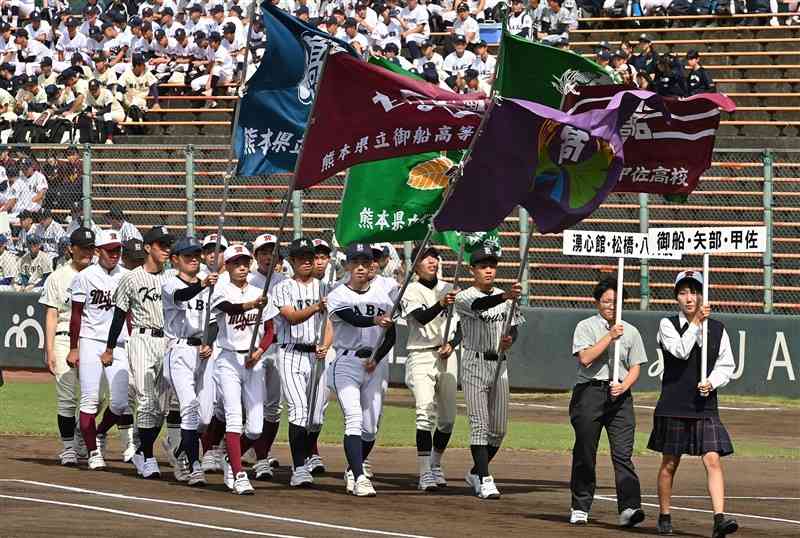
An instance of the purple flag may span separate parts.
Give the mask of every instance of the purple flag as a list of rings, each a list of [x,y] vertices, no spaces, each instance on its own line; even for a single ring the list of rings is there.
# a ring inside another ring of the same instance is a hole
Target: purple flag
[[[615,95],[605,108],[572,115],[535,103],[518,99],[500,99],[493,108],[460,179],[434,219],[434,226],[438,231],[459,230],[468,232],[492,229],[501,223],[518,204],[531,212],[540,233],[560,232],[590,215],[614,188],[620,176],[624,161],[620,128],[643,103],[661,113],[669,120],[669,115],[660,96],[647,91],[624,91]]]

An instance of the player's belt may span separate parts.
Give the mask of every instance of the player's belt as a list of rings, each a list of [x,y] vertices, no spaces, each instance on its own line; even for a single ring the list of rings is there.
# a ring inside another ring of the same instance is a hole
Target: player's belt
[[[373,350],[372,348],[362,348],[357,350],[344,350],[342,353],[343,356],[352,355],[356,356],[358,358],[369,358],[372,356]]]
[[[60,332],[56,332],[55,336],[62,336],[69,335],[69,332],[67,331],[62,331]]]
[[[492,361],[505,360],[506,357],[504,355],[500,355],[494,352],[483,352],[472,350],[467,350],[468,353],[474,353],[478,356],[488,361]]]
[[[282,349],[290,348],[297,351],[304,353],[316,353],[316,346],[312,344],[302,344],[298,343],[296,344],[280,344]]]
[[[177,342],[178,345],[184,344],[190,346],[198,346],[202,345],[202,339],[197,337],[187,337],[189,338],[182,339],[178,339]]]
[[[164,337],[164,333],[163,329],[156,329],[152,328],[139,327],[133,329],[140,334],[149,334],[154,337],[160,338]]]

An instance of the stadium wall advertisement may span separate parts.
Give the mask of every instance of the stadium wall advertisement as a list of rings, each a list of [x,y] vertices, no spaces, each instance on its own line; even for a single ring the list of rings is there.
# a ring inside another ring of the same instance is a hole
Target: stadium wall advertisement
[[[800,385],[797,380],[800,375],[800,319],[796,316],[717,314],[716,318],[725,324],[730,338],[736,364],[734,378],[724,392],[738,394],[800,397]],[[595,313],[591,310],[522,308],[527,321],[512,351],[509,367],[511,384],[514,389],[569,390],[572,385],[577,366],[571,354],[572,333],[577,322]],[[39,295],[30,293],[3,293],[3,306],[0,315],[0,337],[3,348],[0,354],[0,368],[44,369],[44,308],[38,304]],[[663,364],[656,340],[659,322],[666,312],[625,311],[624,319],[640,329],[648,356],[648,361],[637,384],[637,390],[658,390]],[[391,366],[391,383],[402,384],[404,380],[405,345],[406,333],[402,325]]]

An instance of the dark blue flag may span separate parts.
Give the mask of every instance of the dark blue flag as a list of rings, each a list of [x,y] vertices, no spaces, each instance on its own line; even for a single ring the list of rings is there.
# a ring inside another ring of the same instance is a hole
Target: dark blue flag
[[[245,176],[265,175],[293,171],[308,119],[318,76],[329,44],[355,55],[355,51],[348,45],[290,15],[267,1],[261,4],[261,15],[267,37],[267,44],[259,67],[247,84],[246,91],[239,104],[242,108],[235,130],[235,148],[238,161],[237,174]]]

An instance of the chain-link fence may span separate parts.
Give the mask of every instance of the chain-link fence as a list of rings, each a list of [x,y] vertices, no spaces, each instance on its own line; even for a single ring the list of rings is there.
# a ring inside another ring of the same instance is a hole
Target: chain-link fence
[[[800,151],[719,149],[714,152],[713,163],[686,204],[674,204],[657,195],[612,194],[595,213],[575,227],[583,230],[639,232],[651,227],[680,226],[767,226],[772,239],[765,254],[713,255],[711,269],[712,299],[718,311],[796,313],[800,310],[800,178]],[[40,205],[51,208],[56,221],[68,225],[73,215],[79,217],[82,208],[100,228],[110,226],[109,211],[117,207],[141,232],[156,224],[167,224],[175,233],[202,236],[216,231],[223,201],[223,178],[229,167],[229,148],[222,146],[133,146],[103,145],[88,147],[41,146],[0,148],[0,163],[11,180],[0,186],[4,204],[8,198],[9,185],[24,173],[23,162],[29,158],[46,179],[49,187]],[[616,272],[616,260],[562,256],[561,234],[532,234],[527,285],[529,304],[534,306],[579,308],[592,306],[591,289],[600,278]],[[224,234],[231,241],[251,242],[259,233],[277,233],[290,174],[232,179],[225,213]],[[294,196],[290,203],[285,237],[304,235],[331,240],[345,185],[342,174]],[[701,268],[701,256],[686,256],[682,261],[656,260],[626,262],[625,285],[632,291],[631,308],[672,309],[672,279],[680,268]],[[499,228],[503,256],[497,280],[505,285],[516,278],[519,266],[520,238],[526,235],[525,223],[516,210]],[[444,248],[443,273],[450,279],[455,269],[455,254]],[[400,257],[410,254],[408,245],[396,244]]]

